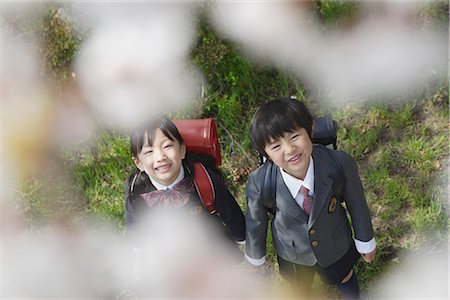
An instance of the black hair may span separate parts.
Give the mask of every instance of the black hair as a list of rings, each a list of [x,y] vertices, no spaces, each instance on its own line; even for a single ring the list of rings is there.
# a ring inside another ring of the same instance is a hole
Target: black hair
[[[164,134],[168,138],[173,141],[176,140],[182,145],[184,141],[175,124],[166,116],[163,116],[158,119],[149,123],[145,126],[143,126],[132,133],[130,137],[130,148],[132,156],[136,158],[141,151],[145,143],[145,139],[147,138],[148,145],[153,145],[154,140],[155,130],[159,128]],[[205,154],[196,154],[186,153],[186,157],[183,160],[183,166],[186,166],[189,173],[192,173],[194,169],[193,163],[200,162],[207,168],[212,171],[223,181],[225,177],[221,171],[215,167],[216,161],[212,156]],[[151,185],[148,175],[136,168],[127,180],[127,195],[131,196],[136,193],[139,194],[145,191],[146,187]]]
[[[147,138],[148,145],[153,145],[154,139],[155,130],[159,128],[164,134],[168,138],[173,141],[176,140],[182,145],[184,141],[174,123],[166,116],[163,116],[158,119],[140,128],[133,132],[130,138],[130,149],[132,154],[135,159],[141,151],[145,143],[145,138]]]
[[[173,141],[176,140],[181,144],[185,143],[174,123],[166,116],[163,116],[135,130],[130,137],[130,147],[131,153],[134,158],[137,158],[145,143],[145,139],[147,138],[148,145],[152,146],[154,142],[155,130],[159,128],[167,138]],[[138,194],[143,192],[147,186],[151,184],[148,176],[145,172],[141,172],[137,167],[127,180],[127,190],[131,196],[136,192]]]
[[[268,157],[265,151],[265,146],[273,140],[279,139],[286,133],[292,132],[304,127],[311,140],[312,136],[313,117],[305,105],[301,102],[295,99],[286,97],[282,97],[268,102],[262,105],[258,110],[253,117],[250,129],[250,137],[252,145],[256,148],[261,155]]]

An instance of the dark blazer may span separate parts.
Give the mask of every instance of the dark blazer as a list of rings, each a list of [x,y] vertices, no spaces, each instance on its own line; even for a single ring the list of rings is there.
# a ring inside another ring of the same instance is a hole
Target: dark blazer
[[[245,219],[244,214],[233,196],[220,178],[215,170],[205,167],[210,176],[214,188],[216,213],[210,217],[219,219],[221,224],[225,225],[227,233],[236,241],[243,241],[245,238]],[[133,179],[133,175],[127,178],[125,185],[125,222],[127,231],[138,223],[143,216],[149,216],[145,213],[150,209],[141,195],[155,190],[155,188],[151,183],[147,175],[143,173],[143,178],[131,193],[131,183]],[[185,172],[185,176],[194,176],[192,163],[185,158],[183,165]],[[189,200],[195,205],[202,206],[201,202],[196,191],[194,191],[193,198]],[[204,213],[209,214],[206,209],[203,206]]]
[[[351,217],[353,226],[354,237],[361,241],[370,241],[374,236],[369,212],[355,160],[345,152],[336,150],[335,155],[343,170],[342,178],[336,180],[331,177],[332,159],[329,154],[315,146],[312,153],[314,164],[314,194],[311,213],[309,218],[295,201],[290,193],[283,180],[280,172],[277,167],[276,205],[275,213],[272,219],[272,238],[277,255],[290,262],[303,265],[314,265],[316,261],[322,267],[327,267],[338,261],[349,249],[353,242],[352,230],[347,218],[345,209],[339,202],[340,197],[334,192],[333,181],[342,179],[345,181],[342,194]],[[250,175],[246,189],[247,203],[246,226],[246,253],[250,258],[258,259],[264,256],[266,251],[266,241],[268,222],[268,211],[260,196],[261,184],[264,177],[264,170],[261,166]],[[325,149],[331,151],[335,150]]]

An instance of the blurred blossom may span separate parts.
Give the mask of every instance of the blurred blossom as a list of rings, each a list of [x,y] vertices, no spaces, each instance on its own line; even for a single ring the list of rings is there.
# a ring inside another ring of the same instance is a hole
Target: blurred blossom
[[[441,249],[435,249],[431,252],[422,250],[409,254],[401,253],[400,257],[401,261],[390,273],[386,273],[375,285],[373,294],[370,296],[376,299],[448,299],[449,295],[448,285],[449,283],[449,277],[448,268],[449,264],[448,253],[448,247]]]
[[[159,211],[148,216],[140,226],[136,234],[140,237],[140,246],[134,249],[136,254],[135,259],[136,292],[138,296],[149,297],[159,296],[172,297],[226,297],[271,296],[269,287],[254,289],[255,285],[264,281],[256,276],[248,277],[239,267],[244,255],[235,249],[231,249],[231,244],[220,235],[209,216],[205,219],[189,214],[171,211]]]
[[[307,2],[271,2],[248,1],[244,2],[216,2],[210,7],[209,14],[212,22],[220,33],[242,44],[244,52],[251,58],[269,60],[286,68],[290,68],[294,65],[307,62],[310,56],[315,50],[319,37],[319,25],[313,15],[309,14]]]
[[[25,297],[41,298],[56,297],[95,297],[106,298],[117,293],[127,285],[126,277],[122,274],[127,274],[127,264],[130,260],[127,248],[109,230],[101,230],[97,224],[86,222],[85,227],[79,228],[67,225],[30,231],[21,230],[14,235],[7,236],[3,240],[4,245],[2,253],[2,297],[10,298]],[[91,228],[96,228],[95,232]],[[87,234],[88,230],[92,233]]]
[[[55,112],[55,118],[54,125],[51,131],[52,137],[52,144],[57,145],[65,149],[76,148],[93,142],[94,134],[95,130],[92,117],[87,108],[85,108],[80,99],[69,94],[65,96],[61,97],[61,101],[64,101],[64,105],[58,106]]]
[[[169,4],[165,6],[158,3],[141,3],[134,5],[113,5],[111,9],[104,4],[99,12],[100,21],[96,22],[91,35],[84,43],[77,59],[77,73],[86,97],[94,111],[101,117],[103,122],[123,130],[128,130],[164,112],[174,111],[185,107],[198,96],[200,73],[189,61],[189,52],[196,37],[194,16],[189,6]]]
[[[138,234],[145,238],[146,243],[139,248],[133,248],[108,228],[113,226],[84,221],[83,226],[67,223],[51,228],[41,227],[32,231],[26,230],[16,230],[15,234],[3,236],[4,245],[2,255],[2,296],[7,298],[24,297],[77,297],[116,298],[127,294],[130,298],[151,297],[262,297],[272,297],[269,285],[261,285],[264,279],[244,274],[227,250],[228,249],[207,224],[191,216],[179,215],[159,214],[152,216]]]
[[[51,98],[45,82],[40,75],[38,67],[38,58],[33,51],[32,37],[28,35],[12,36],[3,33],[2,38],[2,59],[1,63],[2,71],[1,85],[2,127],[2,157],[9,165],[13,166],[17,174],[25,175],[39,168],[48,151],[51,128],[54,115],[54,107],[51,102]]]
[[[40,2],[36,1],[0,1],[0,15],[2,18],[3,23],[1,26],[7,27],[5,23],[12,20],[18,24],[25,24],[31,19],[44,13],[47,7]]]
[[[209,15],[218,31],[242,44],[245,53],[251,57],[263,58],[280,67],[295,72],[302,78],[309,78],[308,83],[317,91],[326,91],[324,96],[334,100],[339,97],[348,98],[366,98],[372,96],[395,96],[408,89],[431,80],[444,78],[447,66],[447,36],[438,31],[433,32],[422,30],[419,25],[418,12],[419,4],[406,2],[394,3],[388,1],[361,3],[362,11],[371,17],[361,16],[358,22],[349,27],[324,31],[315,18],[308,15],[307,6],[291,2],[268,2],[250,1],[245,3],[235,2],[216,2],[212,7]]]
[[[330,47],[322,47],[313,72],[316,89],[322,88],[327,89],[340,95],[355,98],[365,98],[370,95],[380,95],[391,96],[400,95],[405,89],[414,88],[416,84],[422,84],[431,78],[436,78],[435,73],[444,74],[445,64],[445,49],[444,38],[437,36],[428,36],[412,29],[401,26],[391,20],[387,19],[380,24],[378,22],[368,21],[358,25],[355,29],[329,36],[327,42],[323,44]]]
[[[21,201],[11,201],[17,197],[16,191],[18,186],[16,169],[12,166],[10,161],[3,158],[0,162],[0,193],[1,197],[0,202],[0,252],[8,239],[20,234],[24,226],[20,215],[21,209]],[[0,271],[2,266],[2,262],[0,257]]]

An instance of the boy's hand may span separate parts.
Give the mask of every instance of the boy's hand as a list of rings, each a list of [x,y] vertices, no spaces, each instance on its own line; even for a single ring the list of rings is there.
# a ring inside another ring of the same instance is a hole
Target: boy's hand
[[[375,256],[376,250],[371,251],[373,252],[367,253],[361,253],[362,256],[365,262],[370,263],[374,260]]]
[[[257,274],[259,275],[267,278],[271,276],[272,272],[272,269],[270,261],[267,257],[266,260],[263,264],[259,266],[253,265],[244,258],[245,260],[246,269],[251,273],[253,274]]]

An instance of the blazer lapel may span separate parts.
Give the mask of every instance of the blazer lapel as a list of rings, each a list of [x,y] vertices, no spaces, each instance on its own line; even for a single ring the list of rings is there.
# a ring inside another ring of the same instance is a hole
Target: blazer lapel
[[[286,212],[294,217],[302,220],[306,223],[308,221],[308,217],[296,202],[292,196],[283,179],[278,168],[277,177],[277,185],[276,202],[279,209]]]
[[[309,221],[309,227],[314,223],[327,200],[331,189],[332,189],[333,180],[329,177],[330,171],[328,158],[321,155],[317,151],[313,151],[312,155],[314,160],[314,195],[312,203],[312,207],[310,216]]]

